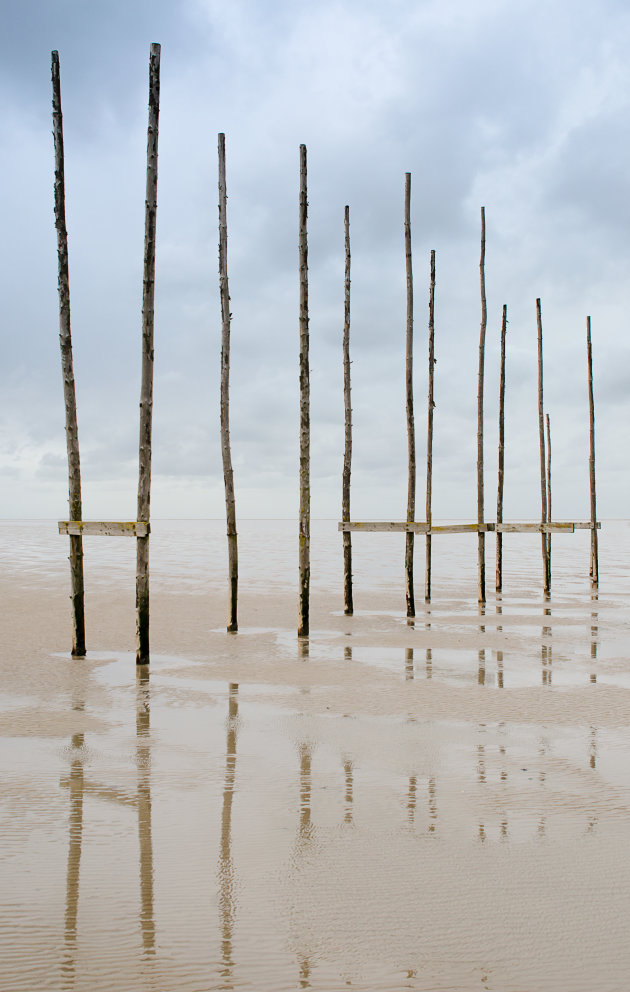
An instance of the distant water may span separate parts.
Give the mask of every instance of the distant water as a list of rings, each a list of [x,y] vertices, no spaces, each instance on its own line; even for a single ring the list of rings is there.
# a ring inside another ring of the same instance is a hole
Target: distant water
[[[224,520],[157,520],[152,523],[151,552],[151,580],[156,588],[169,587],[176,578],[179,589],[214,587],[225,580],[227,572],[227,551]],[[297,590],[298,529],[295,520],[240,520],[239,525],[239,575],[242,590],[255,593]],[[41,579],[67,576],[68,539],[58,534],[55,520],[32,521],[0,521],[0,567],[16,572],[16,580],[31,583]],[[356,590],[404,590],[404,534],[353,534],[353,571]],[[477,545],[474,534],[434,536],[433,541],[433,598],[468,595],[476,597]],[[540,535],[506,534],[503,543],[504,596],[540,596],[541,580]],[[588,576],[590,532],[552,535],[552,587],[554,595],[584,594],[589,590]],[[123,579],[133,581],[135,570],[135,540],[127,538],[88,537],[84,541],[86,582],[108,584]],[[605,521],[599,534],[600,556],[600,593],[627,594],[630,590],[630,521]],[[342,540],[334,520],[313,520],[311,534],[311,583],[313,591],[341,592],[343,587]],[[494,587],[495,535],[486,536],[487,590],[490,598]],[[424,575],[424,537],[416,536],[416,581],[420,590]]]

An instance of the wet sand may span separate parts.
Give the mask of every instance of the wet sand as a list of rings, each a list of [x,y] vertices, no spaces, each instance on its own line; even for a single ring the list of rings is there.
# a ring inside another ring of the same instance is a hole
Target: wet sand
[[[21,561],[6,553],[0,587],[3,605],[0,820],[0,990],[43,990],[262,990],[463,990],[617,992],[627,987],[630,957],[625,925],[630,908],[630,693],[628,581],[625,575],[630,528],[620,525],[616,533],[602,531],[602,585],[592,596],[578,552],[559,550],[552,599],[543,601],[537,557],[521,556],[502,599],[491,598],[481,613],[474,599],[474,548],[465,566],[447,560],[432,604],[409,626],[402,615],[401,587],[391,585],[389,558],[367,577],[357,548],[356,616],[343,617],[341,580],[335,589],[326,570],[315,576],[310,639],[295,638],[296,600],[279,557],[269,575],[245,571],[238,635],[224,633],[225,591],[217,565],[197,591],[189,569],[177,570],[156,536],[150,673],[134,665],[134,591],[127,566],[88,558],[88,658],[69,659],[70,622],[64,552],[42,529],[41,547]],[[333,558],[341,541],[327,532]],[[97,553],[117,555],[117,544]]]

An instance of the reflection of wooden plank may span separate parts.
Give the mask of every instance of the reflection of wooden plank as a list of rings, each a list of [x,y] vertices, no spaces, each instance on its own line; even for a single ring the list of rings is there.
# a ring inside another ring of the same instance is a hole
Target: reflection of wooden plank
[[[96,782],[91,782],[84,779],[83,786],[83,793],[124,806],[131,807],[137,807],[138,801],[136,797],[120,790],[115,789]],[[65,777],[60,780],[61,787],[68,787],[72,784],[70,778]]]
[[[459,524],[431,525],[425,522],[396,522],[378,521],[356,522],[343,521],[338,523],[338,532],[406,532],[430,534],[494,532],[503,533],[544,533],[559,532],[572,533],[576,530],[589,530],[592,526],[590,522],[517,523],[497,523],[487,522],[482,524],[472,523]],[[601,522],[596,524],[597,529],[601,529]]]
[[[60,521],[58,525],[60,534],[93,536],[97,535],[104,536],[119,536],[146,537],[150,532],[150,523],[143,521],[125,521],[121,522],[115,521]]]

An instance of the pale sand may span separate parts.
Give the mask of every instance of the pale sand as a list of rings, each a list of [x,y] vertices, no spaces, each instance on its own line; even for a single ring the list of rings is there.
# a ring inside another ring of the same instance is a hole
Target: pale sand
[[[152,665],[149,679],[137,679],[133,656],[134,590],[131,582],[103,575],[88,588],[88,659],[74,662],[67,656],[70,627],[66,578],[40,568],[24,577],[17,564],[0,581],[3,609],[0,820],[0,990],[43,990],[186,990],[383,989],[620,992],[628,987],[630,948],[626,933],[630,909],[630,686],[627,589],[603,588],[598,599],[559,587],[546,610],[533,576],[530,590],[489,604],[481,617],[469,589],[448,587],[410,628],[400,614],[400,592],[356,590],[361,612],[351,619],[340,615],[342,593],[313,595],[311,639],[300,646],[295,636],[296,596],[279,590],[242,594],[240,634],[223,632],[225,587],[215,579],[202,595],[157,581],[152,603]]]

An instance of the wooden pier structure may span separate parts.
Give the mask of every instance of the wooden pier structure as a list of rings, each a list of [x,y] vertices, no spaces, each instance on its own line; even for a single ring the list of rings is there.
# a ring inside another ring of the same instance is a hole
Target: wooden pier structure
[[[415,617],[414,536],[425,535],[425,603],[431,600],[432,537],[449,534],[476,533],[478,544],[478,601],[486,602],[486,533],[496,534],[496,592],[503,588],[503,534],[541,533],[544,596],[549,597],[551,585],[551,534],[591,530],[589,575],[594,586],[599,580],[595,478],[595,457],[591,319],[587,316],[587,346],[590,441],[589,455],[590,517],[588,521],[553,521],[551,514],[551,438],[549,414],[544,411],[542,315],[540,298],[536,302],[538,369],[538,415],[541,498],[540,523],[503,521],[507,306],[503,306],[501,333],[497,507],[495,522],[485,520],[484,485],[484,408],[485,350],[488,321],[485,272],[486,226],[485,208],[481,206],[479,357],[477,375],[477,518],[476,522],[435,524],[432,501],[434,408],[436,252],[430,252],[426,477],[425,520],[416,520],[416,445],[413,387],[414,322],[414,292],[411,227],[411,173],[404,174],[404,247],[406,280],[405,383],[408,466],[406,519],[402,521],[352,521],[351,514],[352,411],[350,365],[350,275],[351,261],[349,205],[344,208],[344,304],[343,331],[344,449],[340,530],[343,541],[344,583],[344,614],[353,614],[352,533],[397,532],[405,533],[405,593],[407,618]],[[69,520],[59,522],[59,533],[69,536],[73,619],[72,654],[80,657],[86,654],[82,538],[92,536],[129,536],[137,540],[136,597],[136,664],[149,663],[149,562],[152,437],[158,137],[161,45],[150,45],[142,318],[142,360],[137,517],[135,521],[83,521],[77,414],[72,352],[65,197],[64,156],[59,56],[52,51],[53,128],[55,157],[54,203],[57,239],[60,340],[65,409],[69,488]],[[298,245],[299,304],[299,412],[298,637],[309,635],[310,571],[310,411],[307,148],[299,145]],[[231,319],[227,261],[227,207],[225,134],[218,134],[219,241],[219,281],[221,308],[221,367],[220,422],[228,546],[228,631],[237,632],[238,566],[235,496],[229,429],[229,392]]]
[[[55,155],[55,217],[58,247],[58,281],[60,316],[60,338],[66,414],[66,429],[69,475],[69,498],[70,520],[59,522],[59,532],[70,536],[73,628],[72,655],[80,657],[86,655],[82,540],[84,536],[128,536],[137,538],[136,595],[136,663],[142,665],[149,663],[149,558],[154,346],[154,305],[156,237],[158,133],[160,90],[160,44],[153,43],[150,48],[144,255],[142,306],[142,372],[140,406],[139,470],[137,505],[137,521],[86,521],[82,520],[81,481],[75,388],[72,361],[67,236],[65,218],[64,158],[59,57],[57,51],[52,51],[53,128]]]
[[[485,257],[486,239],[485,208],[481,207],[480,291],[481,304],[477,404],[477,522],[434,524],[432,507],[435,338],[435,250],[430,254],[428,409],[425,521],[415,521],[416,460],[413,403],[413,283],[411,262],[410,213],[411,174],[405,176],[404,209],[404,243],[407,286],[407,307],[405,349],[405,378],[408,448],[408,490],[407,519],[403,521],[352,521],[350,517],[350,456],[352,445],[350,361],[348,333],[350,324],[349,289],[347,283],[343,346],[344,364],[344,403],[346,411],[345,452],[342,491],[342,519],[337,526],[344,539],[344,614],[352,615],[353,599],[351,533],[402,532],[406,535],[404,566],[407,616],[411,621],[415,615],[413,543],[415,534],[424,534],[426,538],[425,574],[425,603],[431,600],[431,540],[434,535],[476,533],[478,537],[478,602],[486,602],[485,534],[496,533],[496,592],[500,594],[503,587],[503,534],[541,534],[544,596],[549,598],[551,586],[551,533],[566,534],[581,530],[591,530],[590,579],[595,586],[598,582],[597,532],[601,526],[596,517],[593,379],[592,374],[591,318],[587,316],[587,349],[590,435],[589,476],[591,499],[591,516],[589,521],[551,521],[551,438],[549,414],[544,412],[543,379],[543,345],[541,299],[536,300],[538,375],[538,416],[540,459],[541,522],[503,522],[504,473],[507,304],[503,306],[500,358],[498,482],[497,489],[497,519],[493,522],[486,520],[484,510],[484,413],[485,349],[487,325],[487,310],[485,280]],[[351,253],[346,219],[346,258]]]

